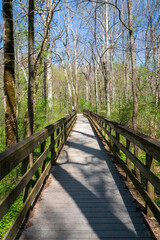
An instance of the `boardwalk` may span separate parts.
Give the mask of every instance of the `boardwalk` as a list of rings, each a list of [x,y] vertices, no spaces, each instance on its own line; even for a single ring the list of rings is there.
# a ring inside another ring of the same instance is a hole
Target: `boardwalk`
[[[41,195],[40,201],[36,204],[29,220],[28,226],[20,238],[22,240],[31,239],[29,240],[45,239],[72,239],[76,240],[83,239],[144,239],[152,239],[149,232],[146,227],[142,216],[136,209],[136,205],[119,176],[109,156],[96,136],[88,120],[81,115],[79,115],[71,136],[66,143],[59,157],[56,165],[51,171],[47,184]]]

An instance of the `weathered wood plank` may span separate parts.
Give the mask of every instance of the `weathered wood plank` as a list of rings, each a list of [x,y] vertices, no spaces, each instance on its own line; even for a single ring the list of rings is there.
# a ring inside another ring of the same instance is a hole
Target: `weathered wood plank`
[[[143,223],[142,215],[138,212],[135,204],[130,194],[126,191],[125,186],[119,177],[108,155],[94,134],[88,120],[79,115],[78,120],[70,137],[58,158],[54,169],[51,170],[47,185],[41,195],[40,201],[38,201],[32,214],[32,218],[29,219],[30,225],[23,233],[20,239],[52,239],[104,239],[111,239],[115,238],[120,239],[152,239],[151,235]],[[73,123],[70,127],[74,125],[74,120]]]
[[[153,213],[157,220],[160,221],[160,210],[153,200],[154,195],[153,190],[153,186],[158,190],[160,190],[160,179],[151,171],[149,170],[152,170],[152,161],[149,159],[152,159],[152,152],[148,155],[148,151],[146,151],[147,156],[148,156],[146,162],[146,166],[133,154],[129,151],[129,145],[128,143],[127,147],[123,146],[109,131],[105,129],[98,119],[98,118],[103,119],[110,126],[123,136],[127,136],[126,140],[129,144],[130,140],[134,143],[135,143],[132,138],[128,137],[128,135],[123,134],[123,131],[121,131],[117,130],[117,123],[112,122],[111,124],[103,117],[100,116],[94,113],[89,112],[87,116],[89,117],[94,124],[95,127],[99,132],[107,143],[118,160],[121,164],[122,167],[127,174],[127,177],[132,180],[133,183],[137,189],[143,197],[146,202],[147,209],[151,209],[148,211],[150,216]],[[102,129],[110,138],[115,144],[116,145],[118,149],[122,150],[130,161],[134,163],[138,170],[140,170],[143,175],[145,176],[148,181],[148,186],[147,184],[149,190],[147,193],[138,182],[137,178],[133,175],[131,171],[130,164],[129,165],[125,163],[124,162],[120,157],[119,155],[110,142],[107,141],[106,138],[99,129]],[[139,137],[142,135],[140,134],[131,130],[132,133],[137,134],[135,135]],[[158,141],[156,141],[157,145],[159,144]],[[153,139],[150,138],[151,142]],[[144,150],[145,148],[140,147]],[[140,146],[139,144],[136,145]]]

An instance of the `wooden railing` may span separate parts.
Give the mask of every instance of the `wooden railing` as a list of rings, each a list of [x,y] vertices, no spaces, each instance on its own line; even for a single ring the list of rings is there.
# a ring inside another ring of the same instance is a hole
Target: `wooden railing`
[[[76,120],[76,113],[75,111],[70,114],[65,116],[65,117],[41,130],[33,135],[18,143],[13,146],[0,154],[0,180],[2,179],[21,163],[22,170],[23,174],[19,182],[15,186],[0,203],[0,220],[6,214],[11,206],[15,201],[19,195],[23,192],[23,206],[14,221],[11,227],[3,239],[14,239],[18,231],[20,226],[29,210],[31,205],[45,180],[49,172],[52,165],[55,161],[64,143],[69,135]],[[31,166],[30,159],[34,157],[34,152],[39,146],[40,151],[40,155],[37,160],[36,158]],[[31,186],[33,181],[33,177],[40,167],[41,168],[38,179],[34,180],[35,181],[34,186]],[[47,163],[47,158],[50,153],[51,156],[50,158]],[[48,148],[46,143],[49,139]]]
[[[114,155],[127,175],[127,179],[132,182],[143,198],[146,203],[146,209],[147,215],[152,216],[156,218],[159,223],[160,221],[160,209],[156,204],[154,200],[155,193],[155,189],[160,195],[160,180],[153,171],[154,159],[160,163],[160,142],[148,136],[144,135],[118,123],[109,120],[104,117],[90,111],[84,111],[84,115],[86,115],[91,121],[93,125],[98,131],[107,143],[114,154]],[[134,154],[133,147],[131,148],[133,145],[138,147],[142,153],[142,149],[145,153],[145,159],[144,163]],[[133,166],[136,166],[139,170],[143,178],[142,182],[137,179],[135,175],[133,170]],[[125,162],[121,157],[121,153],[125,154]]]

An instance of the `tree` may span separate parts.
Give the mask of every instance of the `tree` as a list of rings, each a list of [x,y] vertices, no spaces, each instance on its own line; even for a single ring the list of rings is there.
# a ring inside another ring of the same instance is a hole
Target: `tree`
[[[132,85],[133,103],[133,111],[132,122],[132,126],[135,131],[137,131],[137,127],[138,107],[137,87],[137,71],[136,62],[135,47],[134,40],[133,23],[132,5],[132,0],[127,0],[128,4],[128,19],[129,25],[130,31],[129,29],[130,43],[130,48],[131,58],[132,76]],[[136,166],[135,168],[135,172],[138,179],[140,182],[141,177],[140,176],[140,172]],[[137,158],[138,156],[138,150],[137,146],[134,146],[134,153]]]
[[[49,27],[48,34],[46,42],[46,55],[47,55],[44,59],[44,89],[45,95],[44,93],[45,99],[45,103],[46,101],[46,96],[48,99],[49,103],[49,107],[50,109],[53,105],[52,96],[52,81],[51,77],[52,73],[51,62],[51,54],[50,37],[50,25]],[[44,11],[42,15],[44,27],[44,34],[45,34],[47,23],[48,18],[47,20],[48,11],[50,10],[52,3],[52,1],[50,0],[45,0]],[[49,94],[46,94],[46,87],[47,85],[47,91],[48,89],[47,93]],[[47,11],[47,16],[46,14]]]
[[[34,128],[34,111],[33,107],[34,93],[34,80],[35,76],[34,61],[34,0],[30,0],[29,2],[28,23],[28,62],[29,72],[28,91],[28,129],[28,134],[29,136],[33,134]]]
[[[6,146],[7,148],[16,143],[17,139],[17,132],[16,113],[16,108],[15,87],[15,71],[14,52],[14,48],[13,27],[13,17],[12,4],[12,0],[3,0],[3,12],[4,32],[4,92],[5,112],[5,126],[6,142]]]
[[[127,0],[128,4],[128,11],[129,25],[130,31],[129,29],[130,43],[131,60],[132,72],[132,84],[133,102],[133,111],[132,122],[133,128],[136,132],[137,130],[137,124],[138,110],[138,106],[137,89],[137,73],[135,49],[134,39],[133,24],[132,4],[132,0]]]

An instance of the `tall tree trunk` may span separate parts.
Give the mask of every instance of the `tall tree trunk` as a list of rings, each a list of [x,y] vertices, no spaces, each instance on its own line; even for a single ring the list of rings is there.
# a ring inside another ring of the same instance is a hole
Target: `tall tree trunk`
[[[115,90],[114,81],[114,74],[113,65],[114,51],[114,47],[112,47],[110,52],[111,54],[111,55],[110,59],[111,57],[110,62],[110,73],[111,83],[110,86],[111,84],[110,90],[111,88],[111,92],[110,96],[111,94],[112,103],[114,103]],[[112,41],[114,39],[112,35]]]
[[[86,100],[88,103],[89,99],[89,78],[87,77],[85,77],[86,89]]]
[[[116,12],[115,14],[116,9],[114,7],[113,9],[113,26],[112,30],[113,29],[111,33],[111,47],[112,45],[110,52],[110,78],[112,87],[111,88],[111,95],[112,103],[114,103],[115,94],[115,90],[114,75],[113,65],[114,51],[114,46],[115,30],[115,18]]]
[[[47,86],[48,94],[49,108],[52,108],[53,104],[52,97],[53,97],[52,84],[52,66],[51,53],[50,38],[50,25],[49,27],[47,39],[47,57],[46,61],[47,65]],[[52,4],[52,1],[51,0],[47,0],[47,11],[48,9],[47,13],[50,9]],[[47,26],[47,23],[46,24]]]
[[[95,93],[96,105],[96,112],[99,113],[99,96],[98,92],[97,73],[97,61],[96,63],[97,59],[97,36],[96,32],[97,24],[97,2],[95,5],[95,24],[94,29],[95,27],[94,32],[94,55],[93,59],[94,65],[94,89]]]
[[[75,36],[74,37],[74,41],[73,39],[74,43],[74,66],[75,80],[75,109],[78,110],[78,71],[77,67],[78,69],[77,64],[77,40]]]
[[[46,58],[44,58],[44,68],[43,83],[43,97],[45,104],[45,118],[46,116],[47,102],[47,93],[46,89],[47,75],[47,67]]]
[[[75,91],[74,82],[73,71],[71,63],[70,52],[69,48],[67,46],[66,51],[67,55],[69,64],[69,70],[70,74],[71,84],[70,83],[71,87],[71,93],[73,93],[72,106],[73,109],[75,105],[74,101],[75,99]]]
[[[12,145],[16,143],[17,133],[16,112],[16,108],[15,87],[15,75],[14,48],[13,27],[13,17],[12,4],[12,0],[3,0],[3,14],[4,34],[3,32],[4,38],[4,93],[5,115],[5,125],[6,143],[6,147],[8,148]]]
[[[106,100],[107,112],[107,116],[110,117],[110,65],[109,48],[109,14],[108,3],[107,5],[108,0],[106,0],[105,9],[105,33],[106,49],[107,49],[106,56],[106,71],[105,82],[106,80],[105,87]]]
[[[67,70],[62,60],[62,64],[64,71],[67,84],[69,97],[70,101],[70,104],[73,111],[74,108],[72,98],[71,86],[70,85],[68,75]]]
[[[155,130],[157,130],[157,116],[159,101],[159,87],[158,72],[157,63],[156,52],[156,48],[154,32],[152,19],[152,15],[150,6],[150,2],[151,1],[147,0],[148,6],[149,15],[150,25],[150,32],[151,40],[153,51],[153,56],[154,68],[155,84],[155,111],[156,109],[155,114],[156,112],[155,121]]]
[[[97,72],[98,74],[97,68],[97,64],[95,61],[94,72],[94,77],[95,91],[96,105],[96,110],[98,114],[99,112],[99,98],[98,89],[98,85]]]
[[[34,92],[34,55],[34,0],[30,0],[29,3],[28,22],[28,62],[29,72],[28,91],[28,136],[30,136],[33,134],[34,128],[34,110],[33,106]]]
[[[126,99],[126,81],[125,66],[125,48],[124,33],[124,26],[122,26],[122,49],[123,63],[122,62],[123,68],[123,79],[124,91],[124,95]],[[122,0],[121,2],[122,8],[121,12],[122,16],[122,20],[124,23],[124,1]]]
[[[130,46],[131,56],[132,74],[132,84],[133,102],[133,114],[132,121],[133,129],[137,131],[137,124],[138,110],[138,106],[137,89],[137,75],[136,62],[135,47],[134,40],[133,23],[132,5],[132,0],[127,0],[128,2],[128,10],[129,24],[130,32],[129,30],[130,40]]]
[[[130,86],[129,85],[129,74],[130,68],[129,53],[129,40],[128,31],[127,34],[126,39],[127,37],[126,42],[126,99],[129,100],[129,90]]]
[[[133,103],[133,108],[132,125],[134,130],[137,131],[137,125],[138,109],[138,105],[137,88],[137,75],[136,62],[135,47],[134,40],[133,23],[132,5],[132,0],[127,0],[128,4],[128,19],[130,31],[129,30],[130,40],[130,46],[131,56],[132,74],[132,85]],[[140,173],[137,167],[134,167],[137,179],[140,181],[141,181]],[[138,156],[138,150],[137,146],[134,146],[134,154],[137,158]]]
[[[46,68],[47,74],[47,87],[48,97],[49,105],[48,103],[49,108],[52,108],[53,104],[53,99],[52,101],[53,96],[51,95],[53,95],[52,90],[52,68],[51,59],[51,55],[50,40],[50,33],[48,36],[48,41],[47,56],[46,62],[47,64],[47,70]]]

